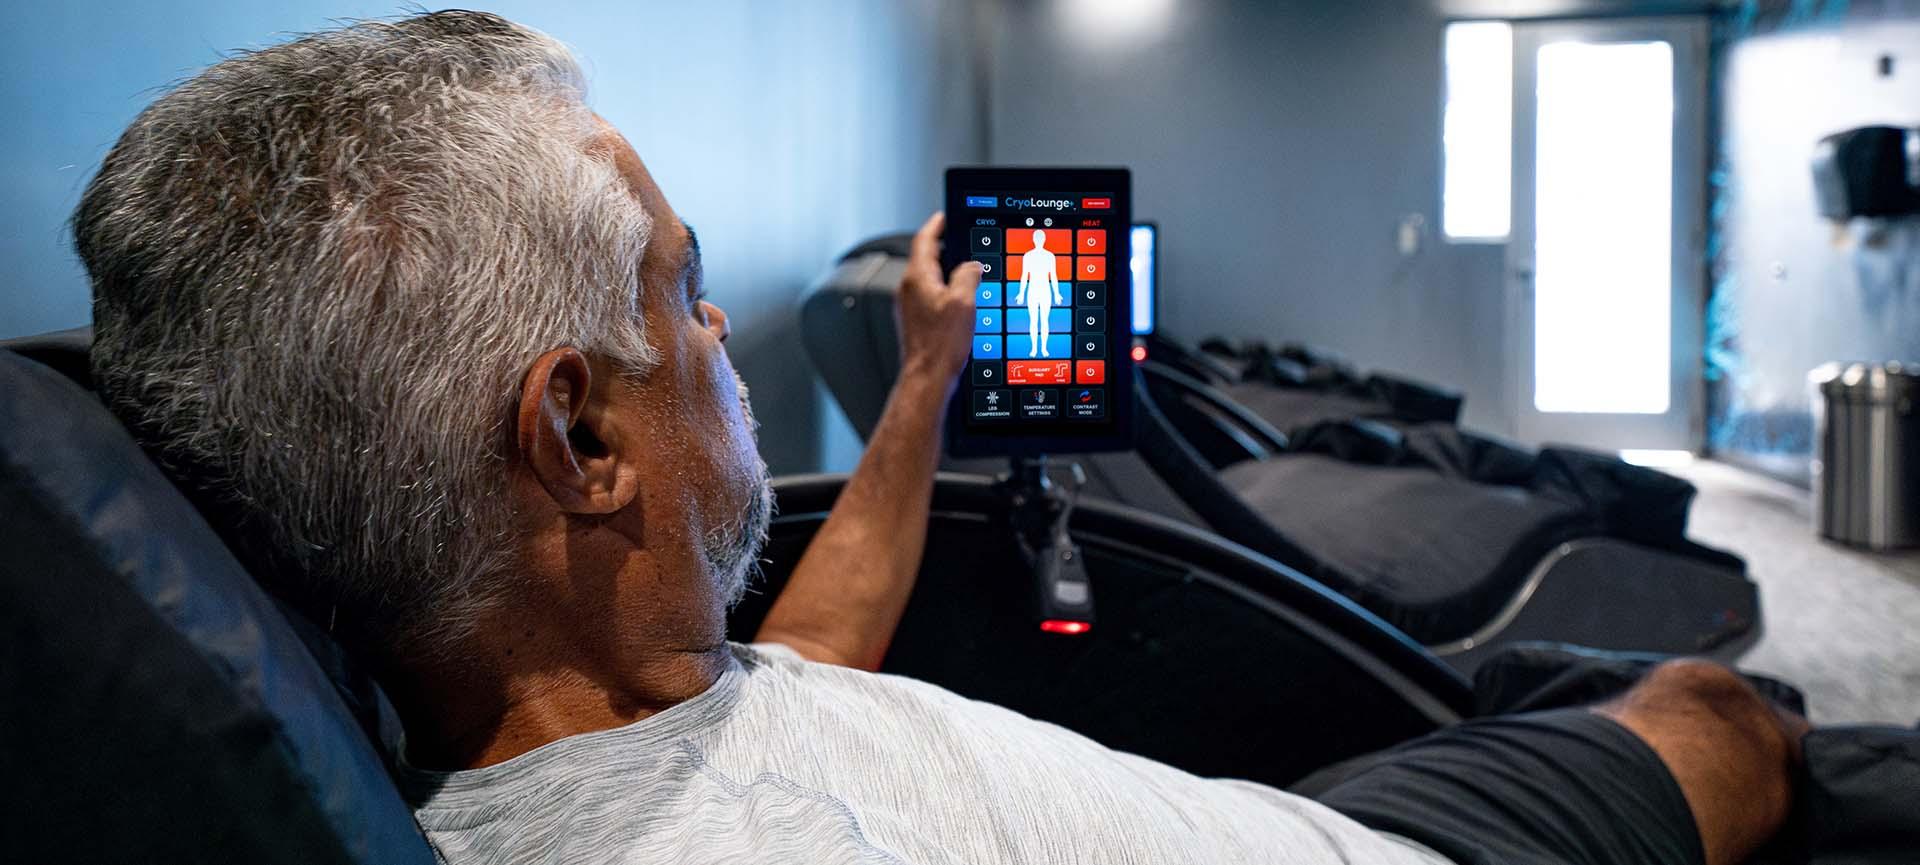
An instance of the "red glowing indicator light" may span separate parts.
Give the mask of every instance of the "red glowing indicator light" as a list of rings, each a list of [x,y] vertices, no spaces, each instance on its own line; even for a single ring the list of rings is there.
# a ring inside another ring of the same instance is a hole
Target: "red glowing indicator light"
[[[1073,620],[1043,620],[1040,625],[1042,632],[1073,635],[1082,634],[1088,632],[1091,626],[1089,622]]]
[[[1132,347],[1131,354],[1133,361],[1138,362],[1146,361],[1148,354],[1146,346],[1142,345],[1136,345]]]

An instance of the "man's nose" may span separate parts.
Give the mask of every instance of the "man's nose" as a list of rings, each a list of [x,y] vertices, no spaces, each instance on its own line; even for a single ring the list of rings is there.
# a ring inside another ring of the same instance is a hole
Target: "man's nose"
[[[699,301],[707,327],[717,340],[724,342],[730,334],[730,325],[727,315],[716,305],[706,301]]]

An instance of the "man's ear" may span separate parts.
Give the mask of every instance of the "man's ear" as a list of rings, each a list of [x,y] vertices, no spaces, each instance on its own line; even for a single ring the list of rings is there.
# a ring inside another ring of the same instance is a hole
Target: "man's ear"
[[[617,442],[606,382],[596,384],[589,360],[578,350],[567,346],[547,351],[536,360],[526,375],[518,403],[516,437],[519,453],[551,498],[566,512],[585,514],[610,514],[623,508],[639,494],[640,472],[613,443]]]

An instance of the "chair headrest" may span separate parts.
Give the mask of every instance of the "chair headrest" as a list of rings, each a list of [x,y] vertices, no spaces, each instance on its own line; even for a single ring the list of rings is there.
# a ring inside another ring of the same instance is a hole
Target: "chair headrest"
[[[90,365],[90,351],[94,332],[90,326],[14,338],[0,341],[0,350],[9,350],[54,369],[84,388],[93,389]]]
[[[808,357],[861,439],[869,437],[883,410],[888,395],[899,372],[898,337],[893,307],[894,295],[905,268],[910,235],[886,235],[861,243],[842,257],[833,268],[802,295],[799,312],[802,341]]]
[[[26,825],[22,861],[432,862],[432,857],[366,732],[286,615],[255,583],[185,497],[165,478],[113,416],[74,381],[15,352],[0,350],[0,630],[10,642],[8,663],[0,665],[0,748],[10,755],[9,785],[41,815]],[[41,340],[38,353],[60,355],[62,340]],[[75,336],[64,340],[69,361]]]

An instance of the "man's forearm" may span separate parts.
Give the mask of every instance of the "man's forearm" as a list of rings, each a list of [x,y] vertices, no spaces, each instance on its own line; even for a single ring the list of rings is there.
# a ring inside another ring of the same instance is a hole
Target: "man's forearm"
[[[933,478],[938,462],[941,423],[956,373],[912,365],[901,374],[857,468],[762,625],[757,639],[785,643],[810,659],[875,670],[883,658],[912,589],[924,549]]]

